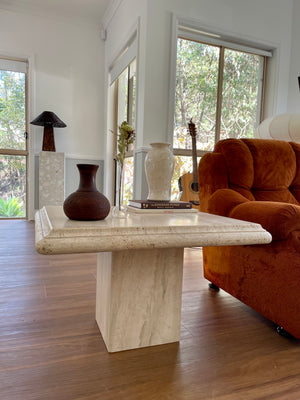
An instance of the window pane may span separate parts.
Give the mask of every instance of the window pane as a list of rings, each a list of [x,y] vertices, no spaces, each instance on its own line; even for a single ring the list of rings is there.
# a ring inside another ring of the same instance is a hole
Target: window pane
[[[127,121],[133,128],[135,127],[136,109],[136,60],[134,59],[131,63],[122,73],[117,80],[117,91],[118,105],[116,119],[119,127],[123,121]],[[124,164],[123,201],[124,204],[128,204],[128,200],[133,198],[133,175],[134,161],[131,155],[134,149],[134,144],[130,144],[126,150],[126,154]],[[119,197],[118,190],[118,178],[117,176],[115,190],[117,202]],[[117,141],[117,136],[114,137]]]
[[[136,59],[130,64],[129,69],[129,81],[128,86],[129,84],[128,91],[128,122],[131,126],[135,127],[136,109],[136,103],[135,105],[136,99]]]
[[[221,126],[220,139],[248,137],[253,137],[255,129],[259,120],[260,98],[260,74],[263,64],[263,57],[233,50],[225,49],[224,58],[224,69],[222,99]]]
[[[174,200],[179,200],[180,194],[179,186],[178,182],[180,177],[185,174],[187,173],[191,173],[192,175],[193,170],[193,166],[192,157],[184,156],[174,156],[175,162],[174,172],[171,184],[171,199]],[[197,158],[197,165],[199,164],[200,158]]]
[[[214,146],[217,96],[218,69],[219,59],[219,48],[214,46],[209,45],[179,38],[177,42],[177,58],[176,81],[175,110],[175,126],[173,148],[190,149],[192,148],[190,136],[187,131],[187,125],[191,117],[196,125],[198,133],[197,149],[206,150],[212,150]]]
[[[26,216],[26,156],[0,156],[0,218],[22,217]]]
[[[127,121],[128,99],[128,68],[126,68],[118,78],[117,83],[118,81],[118,127],[123,121]]]
[[[136,60],[135,60],[130,64],[129,69],[128,91],[128,122],[133,128],[135,127],[136,109]],[[134,143],[129,146],[128,151],[133,151],[134,149]]]
[[[127,157],[129,158],[125,158],[124,167],[124,187],[123,202],[124,204],[128,204],[128,200],[132,199],[133,197],[133,173],[134,161],[133,157]]]
[[[24,133],[26,129],[25,120],[25,73],[20,73],[0,70],[0,148],[7,149],[11,149],[26,150],[26,142],[24,137]]]

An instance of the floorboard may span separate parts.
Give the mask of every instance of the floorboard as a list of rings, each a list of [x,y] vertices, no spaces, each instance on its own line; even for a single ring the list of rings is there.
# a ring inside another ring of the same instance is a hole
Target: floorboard
[[[18,221],[2,220],[0,227],[0,400],[7,400],[182,400],[300,400],[300,342],[278,336],[273,324],[221,290],[217,292],[210,290],[202,275],[201,258],[201,249],[188,249],[185,253],[182,312],[181,342],[172,344],[111,354],[107,353],[95,321],[96,254],[47,256],[38,255],[34,248],[34,224],[23,220]]]

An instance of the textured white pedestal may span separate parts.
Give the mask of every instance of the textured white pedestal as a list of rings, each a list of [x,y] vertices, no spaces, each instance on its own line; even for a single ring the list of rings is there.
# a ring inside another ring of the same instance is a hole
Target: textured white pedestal
[[[64,185],[64,153],[51,152],[47,151],[41,151],[39,154],[39,206],[40,208],[47,205],[62,205],[64,201],[65,194]]]
[[[180,337],[181,305],[183,262],[183,248],[173,249],[132,250],[102,253],[98,253],[96,312],[96,319],[104,341],[109,352],[113,352],[179,341]]]
[[[94,252],[98,252],[96,319],[108,351],[112,352],[179,341],[183,259],[184,247],[230,245],[268,243],[272,240],[271,235],[258,224],[203,213],[145,214],[130,214],[127,219],[115,219],[110,216],[102,221],[71,221],[65,216],[61,207],[48,206],[36,212],[36,250],[42,254],[52,254]]]

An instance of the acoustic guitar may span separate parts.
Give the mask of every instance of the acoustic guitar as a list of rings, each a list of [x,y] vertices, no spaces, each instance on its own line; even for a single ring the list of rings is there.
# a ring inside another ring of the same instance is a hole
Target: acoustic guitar
[[[187,201],[191,202],[194,208],[200,210],[199,197],[199,189],[198,176],[197,161],[196,138],[197,132],[196,127],[191,118],[191,119],[188,125],[188,129],[192,139],[192,149],[193,169],[193,173],[187,173],[181,176],[178,181],[180,193],[179,197],[181,201]]]

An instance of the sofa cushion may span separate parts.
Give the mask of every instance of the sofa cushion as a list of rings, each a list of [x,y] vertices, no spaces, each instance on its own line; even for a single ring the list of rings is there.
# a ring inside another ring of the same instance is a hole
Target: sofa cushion
[[[219,141],[216,145],[214,152],[223,154],[227,168],[228,173],[228,177],[229,187],[235,190],[239,191],[241,189],[243,195],[250,198],[254,200],[251,195],[250,191],[253,185],[254,177],[253,159],[247,145],[240,140],[234,139],[228,139]],[[248,197],[245,193],[248,192]]]
[[[258,139],[241,139],[247,146],[252,156],[254,169],[254,175],[253,186],[251,190],[256,200],[267,201],[273,201],[286,202],[294,204],[299,204],[298,202],[291,192],[290,188],[296,176],[296,156],[292,146],[287,142],[283,141]]]

